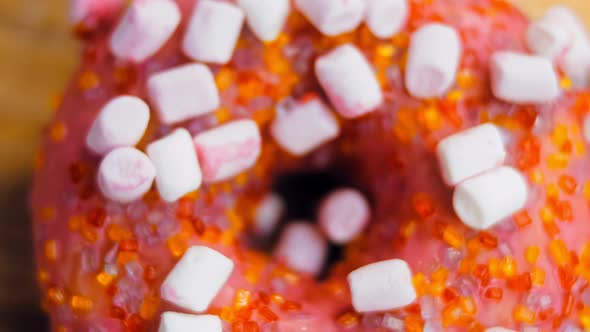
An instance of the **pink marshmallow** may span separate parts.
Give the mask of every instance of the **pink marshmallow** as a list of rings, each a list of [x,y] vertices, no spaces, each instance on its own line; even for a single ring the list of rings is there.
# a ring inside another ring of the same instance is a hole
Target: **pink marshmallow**
[[[315,63],[315,69],[316,75],[322,87],[337,111],[345,118],[354,118],[362,116],[376,109],[382,103],[383,99],[381,88],[373,71],[369,63],[359,49],[350,44],[345,44],[318,58]]]
[[[423,26],[412,35],[408,52],[408,60],[406,68],[405,79],[406,88],[413,97],[420,98],[430,98],[443,96],[454,83],[457,70],[459,65],[462,49],[461,42],[458,34],[455,29],[449,26],[437,23],[431,23]]]
[[[174,1],[166,0],[138,0],[133,2],[119,24],[115,29],[110,41],[110,47],[113,54],[120,59],[136,62],[142,62],[154,54],[165,44],[175,31],[180,22],[181,16],[179,9]]]
[[[218,91],[213,74],[207,66],[202,64],[188,64],[164,71],[151,76],[147,83],[148,92],[150,99],[155,106],[161,121],[166,124],[173,124],[185,121],[195,117],[209,113],[219,107],[220,100]]]
[[[295,0],[295,5],[312,24],[325,35],[329,36],[333,36],[352,31],[358,27],[362,21],[365,10],[365,4],[364,0]]]
[[[329,240],[337,244],[341,244],[348,243],[360,234],[365,228],[369,222],[370,218],[370,209],[369,204],[363,194],[354,189],[340,189],[329,194],[321,203],[318,215],[319,223]]]
[[[371,32],[376,36],[380,38],[387,38],[391,37],[402,29],[407,20],[409,12],[409,8],[407,0],[366,0],[367,6],[365,21]]]
[[[142,152],[134,148],[128,147],[122,147],[112,151],[104,158],[99,167],[97,183],[104,196],[111,200],[121,203],[128,203],[140,199],[151,187],[155,177],[156,171],[155,167],[149,158]]]
[[[314,276],[320,273],[325,263],[328,246],[326,241],[318,230],[310,223],[302,221],[295,221],[289,223],[282,232],[277,248],[275,250],[275,256],[280,261],[284,263],[290,268],[296,271]]]
[[[148,124],[150,116],[149,107],[144,101],[136,97],[130,96],[121,96],[113,99],[104,106],[91,126],[86,138],[86,146],[95,153],[101,155],[105,154],[114,148],[126,146],[135,146],[141,139],[144,134]]]
[[[538,56],[533,56],[506,51],[504,52],[497,52],[492,55],[491,64],[491,69],[492,91],[497,98],[508,102],[517,103],[543,103],[555,100],[560,94],[560,89],[557,75],[551,63],[548,59]]]
[[[221,64],[228,63],[232,56],[243,26],[245,16],[242,10],[238,7],[228,2],[215,1],[209,0],[201,0],[196,5],[191,19],[185,34],[182,47],[185,54],[189,57],[197,61]]]
[[[80,23],[89,18],[98,18],[104,15],[108,15],[109,13],[118,9],[123,6],[123,0],[72,0],[70,6],[70,21],[74,24]]]
[[[412,281],[412,275],[409,266],[405,261],[397,259],[393,259],[369,264],[351,272],[347,277],[351,292],[353,306],[356,311],[361,313],[365,312],[386,311],[400,308],[408,305],[415,301],[417,296]]]
[[[261,137],[257,124],[251,120],[238,120],[204,132],[198,135],[193,139],[202,169],[205,182],[216,182],[228,179],[248,169],[254,165],[260,155],[261,147]]]
[[[319,98],[314,98],[307,101],[299,102],[291,109],[284,109],[278,108],[276,116],[271,126],[271,134],[276,141],[283,149],[296,156],[301,156],[336,138],[340,132],[339,124],[336,118]]]

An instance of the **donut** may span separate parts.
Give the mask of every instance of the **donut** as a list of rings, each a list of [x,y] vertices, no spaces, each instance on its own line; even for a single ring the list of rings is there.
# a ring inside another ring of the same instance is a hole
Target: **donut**
[[[31,200],[39,285],[53,331],[267,332],[336,331],[590,331],[590,159],[586,151],[590,136],[590,93],[586,89],[590,72],[590,42],[577,17],[565,7],[557,6],[533,23],[505,0],[246,0],[226,1],[202,0],[73,1],[73,32],[83,43],[80,66],[60,101],[38,154]]]

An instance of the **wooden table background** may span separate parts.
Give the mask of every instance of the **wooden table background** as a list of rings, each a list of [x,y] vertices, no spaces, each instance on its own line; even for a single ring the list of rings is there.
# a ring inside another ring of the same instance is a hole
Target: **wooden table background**
[[[0,0],[0,331],[43,331],[43,318],[38,309],[38,296],[34,281],[29,217],[27,209],[27,194],[30,183],[30,168],[41,129],[51,116],[49,105],[50,97],[61,91],[76,63],[78,45],[70,38],[66,12],[66,0]],[[590,23],[590,0],[513,0],[532,16],[539,16],[549,6],[557,2],[569,5]]]

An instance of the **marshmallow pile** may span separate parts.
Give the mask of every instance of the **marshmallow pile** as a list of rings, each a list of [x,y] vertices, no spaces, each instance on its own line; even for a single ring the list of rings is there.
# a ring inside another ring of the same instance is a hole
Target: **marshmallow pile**
[[[501,130],[492,124],[483,124],[448,137],[440,141],[436,150],[443,179],[449,186],[455,187],[453,198],[453,207],[460,219],[469,227],[479,230],[487,229],[495,225],[524,207],[527,200],[528,190],[526,181],[517,169],[503,165],[506,155]]]

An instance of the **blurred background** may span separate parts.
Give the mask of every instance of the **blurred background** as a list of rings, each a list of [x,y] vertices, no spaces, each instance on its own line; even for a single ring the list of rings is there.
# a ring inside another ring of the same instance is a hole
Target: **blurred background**
[[[27,196],[30,185],[31,166],[41,131],[52,115],[51,103],[65,85],[77,61],[78,45],[71,37],[67,16],[67,0],[0,0],[0,332],[25,331],[44,331],[44,318],[40,311],[38,295],[35,284],[31,242],[30,220],[28,212]],[[590,0],[511,0],[533,17],[538,17],[550,6],[557,3],[567,4],[590,24]]]

